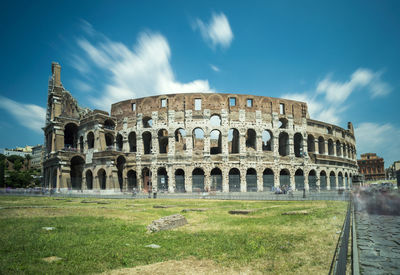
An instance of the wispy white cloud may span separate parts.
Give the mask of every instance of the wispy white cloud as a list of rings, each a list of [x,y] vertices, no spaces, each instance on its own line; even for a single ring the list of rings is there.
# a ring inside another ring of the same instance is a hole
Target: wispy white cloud
[[[336,81],[332,81],[330,76],[328,76],[324,79],[318,83],[316,91],[321,94],[325,94],[326,101],[331,102],[337,103],[341,103],[345,101],[353,92],[359,89],[364,88],[367,90],[372,98],[386,95],[390,93],[391,89],[390,85],[382,81],[380,78],[381,73],[372,71],[368,69],[359,68],[352,74],[349,81],[344,82]]]
[[[42,133],[41,127],[44,127],[45,121],[46,112],[45,108],[32,104],[25,104],[17,102],[6,97],[0,96],[0,107],[6,111],[10,114],[23,126],[38,133]]]
[[[216,72],[220,72],[220,69],[216,66],[212,64],[210,64],[211,69]]]
[[[73,83],[74,87],[79,91],[84,92],[89,92],[93,90],[93,87],[86,82],[84,81],[78,80],[74,80]]]
[[[310,116],[314,119],[336,124],[341,123],[343,114],[348,107],[346,103],[347,100],[352,93],[362,88],[368,91],[370,98],[387,95],[391,90],[391,86],[381,80],[381,73],[372,71],[364,68],[359,68],[353,73],[351,75],[349,80],[344,82],[336,81],[332,81],[332,75],[329,75],[317,83],[315,90],[309,92],[285,94],[281,97],[307,102]]]
[[[195,80],[191,82],[184,83],[177,81],[170,64],[171,52],[169,45],[165,37],[158,33],[144,32],[139,35],[137,43],[131,49],[122,43],[113,41],[102,35],[96,35],[96,38],[102,37],[93,42],[86,38],[79,38],[77,41],[78,46],[82,49],[90,62],[99,69],[107,76],[101,93],[89,99],[97,107],[109,110],[111,104],[125,99],[143,97],[151,95],[170,93],[205,92],[214,92],[207,80]]]
[[[223,48],[228,48],[233,40],[234,36],[227,18],[224,13],[217,14],[213,13],[211,19],[209,23],[204,23],[202,20],[198,19],[192,24],[194,30],[200,29],[199,30],[204,40],[214,49],[218,46],[220,46]]]
[[[362,153],[372,152],[377,154],[385,158],[385,165],[386,167],[390,165],[395,161],[400,159],[400,129],[389,123],[382,124],[367,122],[366,123],[362,123],[355,128],[355,133],[357,140],[357,149],[359,154]]]

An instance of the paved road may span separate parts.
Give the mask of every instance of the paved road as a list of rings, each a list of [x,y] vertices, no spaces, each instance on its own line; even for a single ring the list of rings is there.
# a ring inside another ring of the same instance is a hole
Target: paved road
[[[392,213],[389,215],[383,215],[379,214],[380,204],[371,211],[371,200],[375,203],[376,202],[375,197],[370,199],[369,203],[365,201],[369,198],[365,197],[356,201],[356,224],[358,248],[361,274],[400,274],[400,216]]]

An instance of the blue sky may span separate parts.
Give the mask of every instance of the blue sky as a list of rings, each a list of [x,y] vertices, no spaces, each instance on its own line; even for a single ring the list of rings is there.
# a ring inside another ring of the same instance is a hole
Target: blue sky
[[[358,153],[374,152],[385,158],[385,167],[400,159],[400,123],[399,119],[400,81],[400,1],[117,1],[4,1],[0,10],[0,116],[0,147],[11,147],[43,143],[43,135],[40,129],[43,124],[47,95],[47,85],[52,60],[62,65],[62,82],[82,106],[110,110],[110,103],[125,99],[163,93],[188,92],[231,92],[297,99],[307,101],[312,118],[336,124],[345,128],[350,120],[355,126]]]

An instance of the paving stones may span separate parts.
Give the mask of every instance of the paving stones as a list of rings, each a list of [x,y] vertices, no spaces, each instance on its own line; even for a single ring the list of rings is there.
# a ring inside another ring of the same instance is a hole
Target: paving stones
[[[149,248],[158,249],[162,247],[156,244],[149,244],[151,245],[146,245],[145,247]]]
[[[56,256],[52,256],[50,257],[42,258],[42,260],[49,263],[56,262],[62,260],[62,258]]]
[[[359,253],[360,266],[361,274],[400,274],[400,216],[381,215],[373,214],[368,214],[366,210],[356,211],[356,222],[357,238]]]
[[[153,208],[170,208],[177,207],[175,205],[154,205]]]
[[[297,211],[291,211],[283,213],[281,214],[284,215],[307,215],[310,213],[306,210],[301,210]]]
[[[183,213],[188,212],[204,212],[208,210],[208,208],[192,208],[188,209],[183,209],[182,211]]]
[[[258,210],[254,209],[239,209],[237,210],[231,210],[227,213],[232,214],[241,214],[245,215],[256,212]]]

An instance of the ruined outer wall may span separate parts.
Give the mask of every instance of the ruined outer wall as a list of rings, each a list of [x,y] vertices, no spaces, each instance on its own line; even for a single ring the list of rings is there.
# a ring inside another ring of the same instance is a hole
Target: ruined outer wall
[[[280,173],[285,170],[289,175],[291,185],[295,187],[295,172],[303,172],[305,188],[308,189],[308,175],[315,172],[318,186],[320,176],[334,174],[336,179],[332,185],[338,187],[338,174],[350,176],[357,173],[354,131],[350,122],[347,130],[331,124],[309,119],[306,103],[292,100],[249,95],[211,93],[173,94],[148,97],[123,101],[112,105],[111,114],[96,110],[83,112],[67,91],[64,90],[58,76],[53,76],[52,83],[57,84],[49,88],[48,119],[45,130],[47,149],[44,163],[46,184],[62,189],[71,188],[72,158],[82,160],[82,189],[88,188],[85,184],[87,172],[93,175],[93,190],[100,190],[100,172],[105,171],[106,177],[106,190],[126,190],[128,183],[128,171],[135,171],[138,189],[144,188],[144,169],[150,169],[153,186],[157,184],[157,174],[160,168],[165,169],[169,179],[168,191],[175,192],[175,173],[179,168],[185,172],[185,191],[192,192],[192,171],[198,167],[204,171],[205,190],[211,186],[211,170],[218,167],[222,172],[222,192],[228,192],[229,172],[233,167],[240,171],[240,191],[247,192],[246,175],[250,169],[255,169],[257,181],[257,191],[266,191],[263,186],[263,172],[267,169],[273,170],[274,186],[280,186]],[[77,126],[77,146],[67,151],[63,139],[66,125],[72,123]],[[210,134],[214,129],[221,133],[220,152],[211,155],[211,147],[217,146]],[[229,129],[236,129],[238,133],[238,152],[230,152],[233,142],[229,141]],[[150,133],[152,147],[149,154],[145,154],[143,137]],[[264,130],[272,136],[269,149],[264,148],[262,138]],[[196,128],[201,128],[204,132],[203,140],[193,140],[193,133]],[[246,141],[249,136],[249,130],[255,130],[255,143],[249,146]],[[185,147],[176,137],[177,129],[184,129],[187,136],[179,138],[184,141]],[[219,115],[221,122],[219,126],[212,126],[210,118],[214,115]],[[296,137],[301,139],[300,144],[302,151],[296,153]],[[167,143],[166,152],[161,154],[159,143]],[[144,125],[144,120],[152,118],[151,128]],[[201,98],[201,107],[196,111],[195,101]],[[128,137],[135,135],[135,149],[132,151],[132,141]],[[93,147],[89,146],[89,134],[94,136]],[[235,98],[236,102],[235,106],[229,103],[231,98]],[[327,188],[331,187],[331,183],[328,179]],[[287,135],[287,140],[280,138]]]

